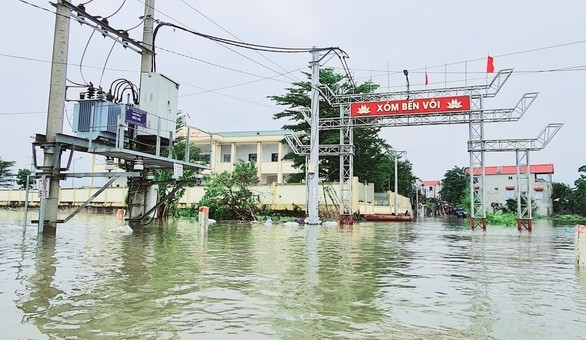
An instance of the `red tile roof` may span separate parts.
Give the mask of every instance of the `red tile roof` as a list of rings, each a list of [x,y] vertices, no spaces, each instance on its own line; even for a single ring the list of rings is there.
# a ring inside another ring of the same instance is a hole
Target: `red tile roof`
[[[438,180],[423,180],[422,183],[425,186],[438,186],[440,185],[440,181]]]
[[[500,174],[503,175],[516,174],[516,165],[511,165],[507,166],[485,166],[485,175],[496,175]],[[530,173],[535,174],[554,174],[554,164],[535,164],[530,166]],[[469,168],[466,168],[465,173],[468,174],[469,172]]]

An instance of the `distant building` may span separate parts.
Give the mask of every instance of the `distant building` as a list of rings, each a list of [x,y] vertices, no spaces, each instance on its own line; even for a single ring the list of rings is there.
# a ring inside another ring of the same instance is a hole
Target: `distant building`
[[[484,192],[487,211],[491,211],[491,202],[500,203],[504,205],[508,199],[517,199],[517,184],[516,165],[510,166],[489,166],[485,167],[485,188]],[[552,202],[551,198],[552,188],[552,176],[554,173],[554,164],[535,164],[530,166],[530,174],[529,178],[531,190],[530,196],[534,201],[537,210],[532,212],[535,215],[544,215],[548,216],[552,214]],[[469,168],[466,168],[466,174],[469,174]],[[520,189],[527,190],[525,187]]]
[[[286,154],[292,151],[290,147],[282,142],[287,131],[280,130],[262,131],[209,132],[193,127],[189,127],[189,140],[190,144],[200,149],[203,155],[208,155],[211,172],[232,171],[237,160],[256,162],[260,184],[285,183],[291,174],[300,173],[299,169],[293,168],[293,162],[282,159]],[[186,136],[188,128],[184,127],[176,136]]]
[[[440,198],[441,182],[438,180],[425,180],[421,182],[421,193],[427,198],[434,198],[438,199]]]

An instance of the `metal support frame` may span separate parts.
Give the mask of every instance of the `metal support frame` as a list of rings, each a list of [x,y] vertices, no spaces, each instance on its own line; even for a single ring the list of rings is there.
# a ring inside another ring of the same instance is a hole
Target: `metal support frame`
[[[351,120],[348,120],[340,129],[340,151],[344,151],[345,147],[350,146],[346,152],[340,152],[339,155],[340,162],[339,173],[340,177],[339,190],[339,222],[343,223],[347,220],[349,224],[353,224],[353,215],[354,211],[353,202],[353,172],[354,142],[353,125]],[[340,119],[344,119],[344,109],[342,105],[340,105]]]
[[[530,174],[529,152],[542,150],[553,138],[562,127],[564,123],[551,123],[544,127],[536,138],[512,139],[486,140],[470,140],[468,143],[468,150],[471,155],[477,155],[486,152],[509,152],[514,151],[516,156],[517,189],[517,219],[519,231],[525,230],[532,231],[531,181]],[[473,182],[474,188],[478,187],[479,192],[483,192],[483,179],[481,183]],[[480,169],[471,167],[473,173],[478,173]],[[480,198],[477,194],[475,198]],[[470,180],[473,181],[473,176]]]
[[[517,222],[518,230],[522,231],[524,227],[527,231],[532,231],[532,217],[531,194],[532,189],[530,175],[530,167],[529,150],[516,150],[517,195],[517,211],[518,215]]]
[[[469,185],[471,198],[470,209],[470,227],[474,229],[479,226],[486,231],[486,213],[484,189],[485,175],[485,157],[484,150],[473,150],[469,152],[469,172],[470,176]],[[482,110],[483,106],[483,98],[481,97],[471,105],[477,105],[478,111],[470,112],[469,133],[469,141],[482,141],[484,138],[484,119]]]
[[[483,102],[485,98],[495,97],[512,73],[512,68],[499,71],[491,82],[487,84],[459,87],[434,89],[426,89],[415,91],[406,91],[341,95],[336,95],[326,86],[320,85],[319,92],[330,104],[340,106],[340,118],[325,118],[319,120],[318,130],[340,130],[340,143],[337,147],[333,145],[319,145],[319,151],[326,155],[340,155],[340,189],[339,193],[341,214],[348,213],[353,214],[352,199],[353,155],[353,127],[387,127],[450,124],[469,124],[469,143],[484,145],[484,124],[490,122],[505,122],[518,121],[524,114],[539,94],[535,92],[526,93],[514,107],[506,109],[486,109]],[[411,115],[396,115],[377,117],[350,117],[350,103],[362,101],[382,101],[407,98],[420,98],[446,96],[460,96],[467,95],[471,97],[471,110],[463,112]],[[471,204],[471,227],[474,228],[479,225],[486,230],[486,210],[484,204],[485,199],[483,188],[484,181],[485,151],[482,147],[478,149],[470,148],[470,164],[471,174],[470,178]],[[285,138],[296,154],[307,154],[312,151],[311,146],[302,145],[298,135],[289,135]],[[312,132],[315,131],[312,120]],[[479,220],[477,214],[481,215]]]
[[[73,18],[80,24],[84,24],[106,37],[107,36],[127,48],[139,53],[148,53],[152,55],[154,54],[151,48],[140,42],[129,37],[128,32],[112,28],[104,19],[100,20],[99,17],[92,16],[85,11],[84,7],[74,5],[67,1],[61,0],[61,2],[68,10],[72,11],[70,15]]]
[[[164,203],[168,201],[174,196],[177,191],[184,187],[187,183],[188,182],[179,182],[181,183],[176,183],[175,187],[166,195],[162,198],[151,208],[142,216],[132,220],[134,222],[143,222],[144,220]]]
[[[63,220],[63,224],[67,222],[73,217],[87,206],[92,201],[106,189],[118,178],[114,177],[113,177],[107,182],[97,191],[90,197],[80,206],[71,213],[68,217]]]

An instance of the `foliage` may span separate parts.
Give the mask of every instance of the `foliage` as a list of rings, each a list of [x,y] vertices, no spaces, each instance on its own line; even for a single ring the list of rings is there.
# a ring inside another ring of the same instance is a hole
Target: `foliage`
[[[469,178],[465,172],[465,168],[461,167],[454,166],[451,170],[446,171],[444,175],[444,179],[442,181],[442,188],[440,191],[441,198],[446,202],[452,206],[458,206],[462,204],[462,200],[466,193],[466,189],[469,193]],[[466,208],[469,209],[469,203]]]
[[[574,182],[575,187],[572,202],[572,212],[582,216],[586,216],[586,165],[583,165],[577,170],[581,173],[579,178]]]
[[[569,214],[572,210],[571,202],[573,201],[573,190],[567,184],[554,182],[552,185],[552,192],[551,197],[553,204],[553,215],[564,214]]]
[[[465,209],[468,214],[468,216],[471,216],[471,210],[470,212],[471,202],[471,196],[470,189],[471,188],[467,187],[465,189],[459,205],[461,208]]]
[[[177,217],[179,217],[178,202],[185,193],[185,188],[180,188],[175,194],[173,198],[166,203],[160,206],[157,215],[160,218],[166,218],[170,215]],[[178,136],[173,144],[172,153],[172,157],[175,159],[184,160],[186,151],[186,137]],[[189,158],[189,162],[194,163],[200,163],[207,162],[210,160],[201,154],[201,150],[194,146],[190,146]],[[173,179],[173,169],[164,169],[162,170],[156,170],[154,178],[156,182],[169,182]],[[176,179],[179,181],[184,181],[186,180],[195,181],[197,173],[193,170],[187,169],[183,169],[183,175]],[[165,196],[173,189],[161,183],[158,191],[159,199]],[[185,115],[179,115],[176,126],[177,131],[181,130],[186,124]],[[164,156],[168,156],[168,149],[160,153]],[[192,186],[195,184],[189,184]]]
[[[27,176],[31,175],[31,171],[28,169],[19,169],[17,175],[16,174],[17,181],[16,179],[17,186],[18,184],[20,189],[26,189],[27,177]],[[34,177],[30,177],[29,180],[29,189],[33,187],[35,181]]]
[[[353,173],[363,181],[374,183],[375,191],[380,192],[388,189],[392,177],[394,180],[394,159],[391,146],[383,139],[378,136],[380,128],[370,127],[353,129],[353,139],[355,148]],[[310,145],[310,124],[304,117],[303,111],[309,111],[311,107],[311,81],[300,81],[292,84],[284,95],[268,96],[279,105],[288,107],[284,111],[274,114],[273,119],[288,119],[289,123],[282,126],[283,130],[288,130],[298,133],[304,133],[299,137],[303,144]],[[354,93],[371,93],[380,86],[369,81],[359,85],[354,89],[348,80],[342,75],[329,68],[320,69],[320,83],[328,86],[335,95]],[[334,182],[339,180],[339,156],[322,156],[319,162],[319,177],[328,182]],[[398,166],[399,176],[399,193],[408,196],[412,189],[415,179],[412,173],[412,165],[407,161],[400,161]],[[285,154],[284,159],[292,161],[294,167],[303,170],[299,173],[291,175],[288,181],[292,183],[298,183],[305,179],[306,157],[291,153]],[[340,130],[320,131],[319,138],[319,144],[340,144]],[[320,97],[319,110],[320,118],[334,118],[340,115],[339,107],[332,107]],[[305,73],[309,80],[311,76],[309,73]]]
[[[239,161],[235,164],[234,169],[231,173],[226,171],[219,173],[212,173],[207,182],[204,195],[201,200],[199,205],[210,207],[210,218],[229,220],[249,220],[254,218],[257,212],[258,197],[251,192],[250,187],[259,184],[256,165],[254,162],[247,162]]]
[[[487,223],[491,225],[501,225],[509,227],[514,226],[517,224],[517,218],[516,214],[510,213],[487,213]]]
[[[0,158],[0,187],[6,187],[10,185],[10,181],[13,175],[14,174],[10,172],[10,168],[14,166],[16,162],[12,161],[5,161]]]

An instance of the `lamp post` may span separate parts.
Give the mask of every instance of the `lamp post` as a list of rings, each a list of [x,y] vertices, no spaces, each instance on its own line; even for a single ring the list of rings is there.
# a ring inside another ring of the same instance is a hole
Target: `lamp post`
[[[394,212],[397,216],[398,200],[398,159],[402,154],[406,154],[406,151],[393,151],[392,153],[395,159],[394,164]]]

